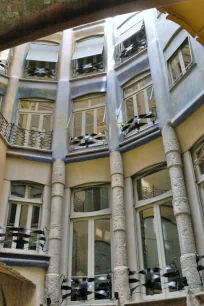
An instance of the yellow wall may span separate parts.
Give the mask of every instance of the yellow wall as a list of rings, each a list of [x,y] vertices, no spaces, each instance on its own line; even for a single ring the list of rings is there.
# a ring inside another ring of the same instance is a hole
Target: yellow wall
[[[147,167],[160,163],[165,161],[165,157],[163,147],[162,138],[160,137],[155,140],[148,143],[140,147],[123,154],[123,161],[124,173],[125,177],[127,177],[131,176],[144,169]]]
[[[110,177],[110,169],[109,158],[101,158],[99,159],[93,160],[75,163],[70,164],[66,165],[66,187],[73,187],[79,185],[88,183],[103,182],[110,182],[111,178]]]
[[[43,163],[16,158],[9,158],[8,157],[6,166],[5,179],[10,181],[15,180],[19,180],[30,181],[45,185],[50,185],[51,183],[51,175],[52,165],[47,163]]]
[[[2,195],[2,191],[3,185],[4,175],[6,164],[6,158],[7,146],[4,141],[0,138],[0,202],[1,204]]]
[[[201,106],[198,110],[180,125],[176,128],[177,135],[179,139],[181,149],[182,153],[185,152],[191,148],[199,139],[201,137],[204,135],[204,106]]]

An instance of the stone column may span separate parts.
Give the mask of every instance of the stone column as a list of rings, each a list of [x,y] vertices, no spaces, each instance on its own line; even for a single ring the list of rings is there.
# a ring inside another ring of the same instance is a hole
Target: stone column
[[[64,195],[65,175],[65,165],[64,161],[60,160],[56,160],[53,165],[52,182],[52,192],[51,209],[51,213],[49,233],[49,248],[48,254],[50,257],[50,263],[46,279],[46,297],[50,297],[53,305],[58,305],[59,299],[60,286],[59,282],[60,274],[60,258],[61,242],[62,220],[62,211]]]
[[[168,122],[164,127],[162,131],[163,140],[165,153],[171,182],[173,197],[173,207],[178,229],[179,240],[181,252],[181,257],[180,259],[183,276],[186,276],[189,286],[190,291],[194,293],[197,291],[200,291],[200,281],[198,272],[196,268],[196,262],[195,257],[196,249],[194,236],[191,217],[191,213],[188,201],[183,172],[182,165],[180,150],[178,141],[177,136],[174,130]],[[187,305],[198,305],[196,299],[187,297]]]
[[[121,155],[119,151],[115,151],[110,154],[111,179],[112,191],[112,208],[113,228],[115,244],[115,263],[114,273],[115,289],[114,291],[119,293],[119,303],[122,304],[130,300],[129,277],[127,262],[127,252],[126,229],[126,225],[124,205],[124,184],[123,167]]]

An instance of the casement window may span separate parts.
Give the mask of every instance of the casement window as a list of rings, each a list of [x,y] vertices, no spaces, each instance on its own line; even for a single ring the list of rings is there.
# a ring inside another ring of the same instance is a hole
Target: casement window
[[[6,49],[8,50],[0,51],[0,73],[7,74],[8,71],[9,59],[11,55],[11,51],[10,49]]]
[[[189,39],[187,37],[184,42],[181,45],[169,59],[167,62],[168,69],[169,75],[170,88],[179,81],[182,77],[187,72],[194,62],[192,50]]]
[[[115,48],[115,56],[116,64],[119,64],[136,54],[142,51],[147,48],[147,44],[146,37],[144,22],[143,20],[139,22],[135,23],[133,18],[130,18],[118,28],[118,33],[117,42]]]
[[[203,213],[204,215],[204,140],[202,140],[196,147],[193,152],[193,157],[195,173],[197,178],[198,186],[200,191],[202,203],[202,207]]]
[[[106,129],[105,116],[105,96],[100,94],[96,94],[96,95],[85,96],[85,97],[73,101],[73,110],[72,129],[72,133],[73,137],[83,136],[89,134],[89,135],[93,133],[97,134],[102,133],[104,134]]]
[[[101,72],[104,71],[104,57],[103,53],[104,47],[104,37],[102,36],[97,36],[93,37],[90,37],[76,42],[75,45],[75,51],[72,58],[73,76],[74,77],[85,74]]]
[[[11,234],[10,230],[14,227],[17,228],[21,228],[24,233],[39,229],[40,225],[43,189],[41,185],[38,185],[30,183],[29,184],[21,182],[11,182],[11,188],[10,195],[8,201],[8,209],[6,223],[6,240],[8,239],[4,247],[9,248],[23,249],[32,250],[37,250],[38,246],[36,243],[37,235],[32,235],[32,239],[31,237],[27,239],[28,243],[26,244],[15,241],[13,236],[11,240]]]
[[[41,132],[50,132],[52,129],[52,120],[54,105],[54,103],[49,101],[35,100],[21,100],[19,103],[19,107],[17,119],[17,123],[18,127],[23,129]]]
[[[70,298],[71,302],[78,302],[82,300],[92,303],[95,300],[109,300],[112,296],[112,279],[107,276],[110,272],[111,268],[111,221],[110,223],[111,212],[109,204],[110,202],[109,186],[105,185],[97,186],[89,186],[73,191],[72,196],[71,227],[69,274],[72,280],[71,284],[73,291],[73,293]],[[78,288],[81,281],[86,278],[92,278],[95,280],[88,283],[88,291],[93,292],[82,299],[74,293],[74,289]]]
[[[58,44],[42,42],[36,42],[30,44],[30,48],[26,58],[26,63],[25,76],[30,78],[51,79],[56,79],[56,73],[58,58],[59,49],[59,45]]]
[[[124,96],[123,105],[123,122],[126,123],[130,120],[134,118],[135,116],[140,117],[140,115],[149,114],[147,113],[152,112],[156,118],[156,104],[155,102],[153,88],[150,74],[146,74],[132,80],[123,87],[123,98]],[[141,121],[143,125],[151,123],[153,121],[150,119],[146,119],[142,118]]]
[[[176,220],[173,212],[171,187],[167,169],[160,168],[160,170],[151,170],[135,179],[135,195],[136,201],[135,205],[136,211],[136,221],[138,237],[138,248],[139,252],[138,257],[138,270],[141,270],[149,268],[161,268],[160,272],[155,272],[155,276],[159,278],[152,290],[141,286],[139,292],[143,292],[140,298],[147,299],[152,298],[151,295],[158,295],[158,298],[166,296],[170,294],[178,295],[177,280],[170,278],[162,277],[163,274],[167,272],[165,266],[169,265],[174,259],[175,256],[176,258],[175,262],[180,270],[180,250],[178,234]],[[136,294],[137,290],[133,293]]]

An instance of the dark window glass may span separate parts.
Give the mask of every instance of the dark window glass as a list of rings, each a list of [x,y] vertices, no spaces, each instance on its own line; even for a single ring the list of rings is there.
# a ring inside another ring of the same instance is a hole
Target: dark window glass
[[[15,196],[23,198],[25,197],[25,190],[26,186],[22,184],[23,185],[13,183],[11,186],[11,193],[14,197]]]

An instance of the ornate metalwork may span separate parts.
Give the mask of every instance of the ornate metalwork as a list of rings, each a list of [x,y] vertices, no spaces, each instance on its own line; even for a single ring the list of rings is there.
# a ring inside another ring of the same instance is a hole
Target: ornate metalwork
[[[103,60],[95,63],[93,62],[88,63],[83,65],[78,65],[78,64],[77,60],[74,60],[73,63],[73,76],[74,78],[80,75],[82,75],[97,72],[103,72],[104,70],[104,64]]]
[[[50,79],[55,80],[56,78],[56,71],[55,69],[41,68],[35,67],[31,67],[27,66],[25,70],[25,77],[31,77],[39,79]]]
[[[140,197],[141,200],[150,199],[150,198],[158,196],[168,191],[169,190],[163,190],[158,188],[153,185],[154,186],[148,187],[143,187],[141,193]]]
[[[7,61],[0,60],[0,73],[5,74],[7,75],[8,73],[9,62]]]
[[[44,150],[51,150],[52,146],[52,131],[50,132],[41,132],[29,130],[22,129],[17,126],[14,124],[9,124],[0,112],[0,134],[7,140],[9,144],[14,145],[22,146],[25,147],[29,147]]]
[[[69,150],[72,151],[76,149],[87,148],[91,146],[92,147],[94,147],[98,145],[106,145],[107,143],[106,135],[105,133],[101,133],[97,134],[93,133],[92,134],[88,134],[83,136],[74,137],[70,137],[69,142]]]
[[[197,166],[201,165],[204,161],[204,147],[203,145],[202,149],[201,149],[198,157],[195,161],[195,166]]]

